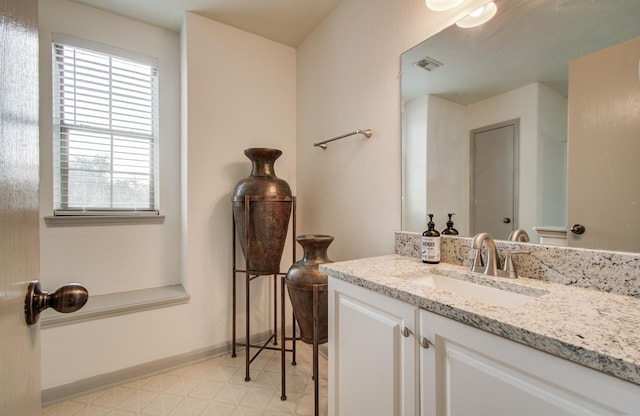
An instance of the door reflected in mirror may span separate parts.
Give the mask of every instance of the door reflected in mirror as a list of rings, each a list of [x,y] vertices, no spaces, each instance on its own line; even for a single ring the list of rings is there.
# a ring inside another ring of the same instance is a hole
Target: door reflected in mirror
[[[519,224],[517,207],[518,195],[518,153],[519,119],[475,129],[471,131],[471,180],[470,199],[474,202],[471,206],[470,225],[471,235],[486,231],[496,239],[507,239],[514,229],[514,224]]]
[[[498,14],[488,24],[472,29],[463,29],[454,25],[435,35],[402,55],[403,132],[402,137],[402,230],[418,232],[425,230],[427,213],[434,213],[438,229],[445,228],[448,213],[455,213],[455,226],[463,236],[495,228],[496,239],[506,239],[510,231],[520,228],[527,232],[532,242],[540,242],[539,227],[547,227],[556,233],[580,223],[586,229],[582,235],[568,231],[564,240],[553,240],[555,244],[640,253],[640,187],[633,183],[640,175],[640,163],[634,162],[640,155],[640,83],[637,76],[640,53],[640,0],[574,0],[560,5],[554,0],[497,0]],[[479,159],[475,149],[482,137],[476,133],[513,120],[518,122],[513,174],[507,181],[504,173],[490,172],[498,165],[502,165],[510,148],[490,150]],[[514,193],[512,212],[508,212],[509,204],[498,205],[498,195]],[[475,213],[487,207],[491,214],[490,223],[481,222]],[[477,181],[490,175],[497,175],[488,187]],[[426,59],[442,65],[425,68],[417,63]],[[620,80],[616,88],[609,87],[614,80]],[[598,62],[603,66],[586,72]],[[477,166],[480,159],[487,167]]]

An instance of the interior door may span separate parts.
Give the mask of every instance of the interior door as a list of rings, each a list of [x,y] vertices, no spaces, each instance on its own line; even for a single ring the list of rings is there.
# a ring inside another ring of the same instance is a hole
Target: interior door
[[[518,120],[513,120],[477,129],[472,131],[473,166],[471,219],[473,234],[480,232],[487,232],[495,239],[507,239],[509,235],[517,226],[516,200],[517,196],[517,148]]]
[[[0,366],[0,415],[33,416],[40,414],[40,336],[38,325],[28,326],[25,321],[24,304],[28,281],[37,279],[39,274],[38,149],[38,63],[37,0],[2,0],[0,4],[0,141]]]
[[[633,252],[640,252],[640,187],[638,181],[640,170],[638,159],[640,152],[640,83],[638,69],[640,58],[640,41],[639,37],[571,61],[569,65],[569,81],[568,200],[568,225],[571,230],[576,223],[584,226],[584,234],[568,232],[568,245],[573,246]]]

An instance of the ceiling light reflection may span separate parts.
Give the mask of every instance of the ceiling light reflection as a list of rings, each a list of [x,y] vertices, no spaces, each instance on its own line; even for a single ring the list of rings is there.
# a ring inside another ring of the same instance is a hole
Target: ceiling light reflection
[[[466,0],[426,0],[426,6],[430,9],[434,11],[444,11],[452,9],[462,4]]]
[[[495,16],[497,9],[496,4],[492,1],[477,9],[456,23],[456,25],[462,28],[470,28],[475,27],[481,25],[485,23]]]

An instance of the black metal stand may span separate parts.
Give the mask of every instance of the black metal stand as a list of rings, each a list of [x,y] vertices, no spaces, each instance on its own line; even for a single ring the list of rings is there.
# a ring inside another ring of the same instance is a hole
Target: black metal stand
[[[250,381],[250,365],[264,349],[280,350],[282,363],[281,371],[282,385],[282,391],[281,400],[286,400],[286,388],[285,353],[292,352],[292,365],[296,365],[295,348],[296,331],[295,326],[295,317],[292,316],[293,333],[291,338],[287,338],[285,334],[285,302],[284,279],[287,273],[279,272],[271,274],[263,274],[249,269],[250,253],[248,249],[249,245],[249,231],[251,202],[267,201],[274,202],[273,198],[267,198],[259,196],[246,196],[245,197],[245,265],[243,269],[238,268],[236,262],[237,257],[236,240],[236,226],[232,215],[233,233],[233,249],[232,304],[233,311],[232,318],[232,357],[236,357],[236,347],[241,346],[246,348],[245,361],[245,381]],[[250,319],[250,283],[261,276],[273,276],[274,294],[273,304],[274,318],[272,334],[262,345],[251,344]],[[245,342],[241,343],[236,341],[237,293],[237,278],[239,273],[245,277]],[[293,262],[296,258],[295,234],[296,230],[296,197],[286,197],[276,202],[292,202],[292,254]],[[281,318],[280,320],[281,344],[278,348],[278,288],[277,281],[279,276],[281,281],[280,300]],[[286,349],[286,340],[293,340],[292,348]],[[251,355],[251,348],[257,348],[256,354]],[[273,341],[273,346],[268,345]]]
[[[300,283],[284,279],[286,285],[292,289],[305,290],[311,290],[313,294],[312,310],[313,314],[313,368],[314,392],[314,402],[315,416],[319,416],[319,364],[318,366],[319,341],[318,337],[320,325],[319,319],[320,297],[320,292],[328,290],[328,284],[322,284]],[[283,392],[284,390],[284,383],[283,385]]]

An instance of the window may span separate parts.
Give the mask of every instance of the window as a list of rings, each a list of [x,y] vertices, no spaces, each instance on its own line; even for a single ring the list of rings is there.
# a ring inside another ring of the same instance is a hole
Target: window
[[[54,215],[109,215],[139,213],[157,213],[157,194],[156,153],[158,130],[157,64],[149,64],[149,58],[133,59],[126,53],[114,54],[103,45],[85,47],[76,43],[58,41],[55,37],[53,44],[54,178]]]

